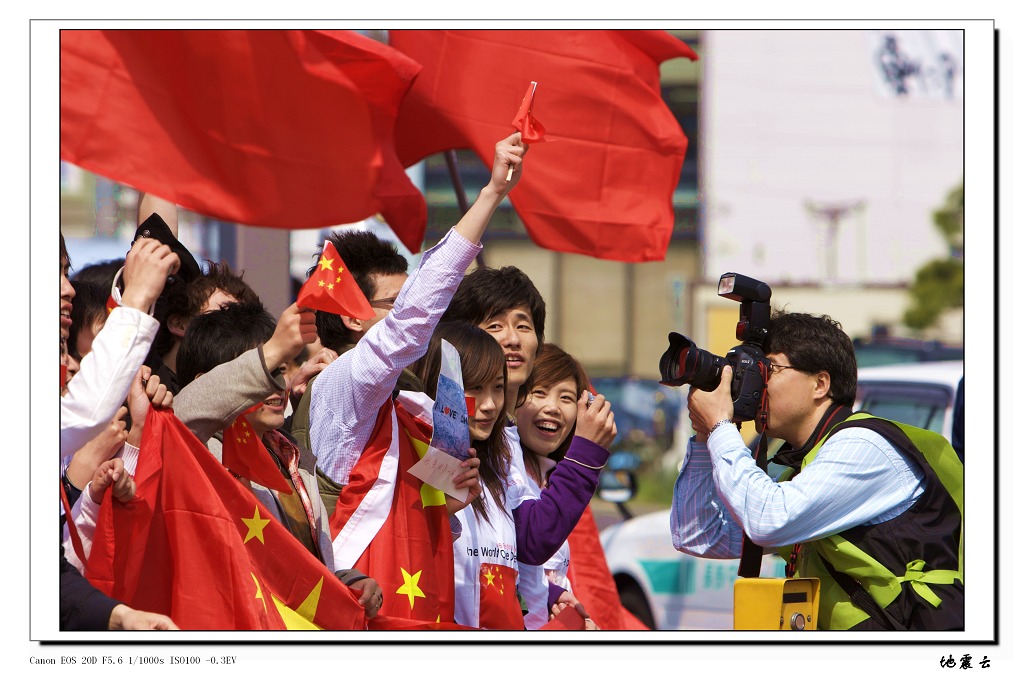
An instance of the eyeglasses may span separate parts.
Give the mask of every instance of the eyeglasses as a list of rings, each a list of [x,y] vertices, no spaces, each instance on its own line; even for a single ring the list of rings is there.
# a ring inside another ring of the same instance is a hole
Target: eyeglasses
[[[787,365],[783,365],[774,363],[770,363],[770,375],[774,375],[786,369],[791,369],[799,371],[802,370],[793,366]]]
[[[371,307],[393,307],[398,297],[389,297],[380,299],[370,300],[369,303]]]

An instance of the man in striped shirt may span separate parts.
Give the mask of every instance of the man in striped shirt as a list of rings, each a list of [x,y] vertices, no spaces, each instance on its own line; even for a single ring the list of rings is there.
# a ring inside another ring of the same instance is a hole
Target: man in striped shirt
[[[739,558],[744,532],[757,546],[780,549],[802,575],[820,575],[796,557],[801,552],[790,547],[806,544],[812,560],[831,549],[856,552],[859,558],[874,555],[893,573],[876,574],[879,583],[892,583],[895,594],[909,589],[910,564],[923,559],[927,571],[942,567],[942,585],[931,587],[945,598],[944,612],[959,605],[959,618],[927,612],[928,625],[940,628],[962,627],[963,581],[958,557],[962,520],[962,464],[948,459],[953,449],[937,435],[899,425],[910,437],[911,447],[897,445],[903,439],[878,432],[879,428],[851,416],[856,392],[857,367],[852,342],[837,322],[826,316],[777,312],[771,319],[765,352],[771,366],[767,386],[767,422],[763,433],[787,442],[773,460],[793,468],[786,481],[776,481],[758,467],[732,421],[731,367],[724,367],[718,388],[710,393],[690,387],[689,410],[694,432],[674,492],[671,525],[674,547],[691,555],[719,558]],[[849,610],[849,601],[832,611],[825,597],[830,565],[823,564],[822,613],[818,623],[832,623],[832,629],[873,625],[864,610]],[[900,602],[896,618],[912,624],[924,620],[912,611],[920,604]],[[935,456],[913,453],[918,449],[935,448]],[[892,598],[878,603],[888,611]],[[943,528],[931,534],[929,525]],[[907,541],[898,540],[907,531]]]

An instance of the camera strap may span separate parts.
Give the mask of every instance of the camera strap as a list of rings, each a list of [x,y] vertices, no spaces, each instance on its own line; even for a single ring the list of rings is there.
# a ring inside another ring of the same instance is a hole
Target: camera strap
[[[759,577],[763,554],[763,548],[752,541],[748,536],[744,534],[738,571],[739,577]],[[759,438],[755,453],[755,462],[762,471],[767,471],[767,453],[769,437],[762,434]]]

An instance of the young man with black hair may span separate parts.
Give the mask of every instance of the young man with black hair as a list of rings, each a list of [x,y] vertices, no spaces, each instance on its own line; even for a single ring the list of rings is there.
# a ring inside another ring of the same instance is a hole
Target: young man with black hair
[[[720,558],[739,558],[744,533],[757,545],[775,549],[792,564],[789,573],[821,579],[818,629],[958,630],[964,628],[963,535],[963,467],[946,439],[934,433],[852,412],[857,386],[857,367],[852,341],[829,316],[776,312],[769,323],[766,355],[771,364],[767,387],[767,423],[762,433],[787,442],[772,461],[791,467],[776,482],[757,466],[732,421],[731,366],[723,368],[720,385],[712,393],[689,388],[690,419],[696,434],[691,440],[673,497],[672,531],[675,548],[692,555]]]
[[[538,351],[544,340],[546,305],[537,288],[525,273],[513,266],[499,268],[480,268],[467,275],[460,285],[443,317],[442,321],[464,321],[474,324],[492,334],[501,346],[505,355],[508,378],[505,403],[506,419],[512,421],[515,413],[519,387],[529,378]]]

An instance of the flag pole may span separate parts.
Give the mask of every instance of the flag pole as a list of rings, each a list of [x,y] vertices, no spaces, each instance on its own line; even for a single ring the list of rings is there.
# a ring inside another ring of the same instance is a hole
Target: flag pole
[[[450,149],[444,152],[445,159],[460,212],[461,216],[465,216],[468,211],[469,207],[464,187],[459,176],[457,159],[454,150]],[[477,267],[486,267],[482,250],[476,257]]]

